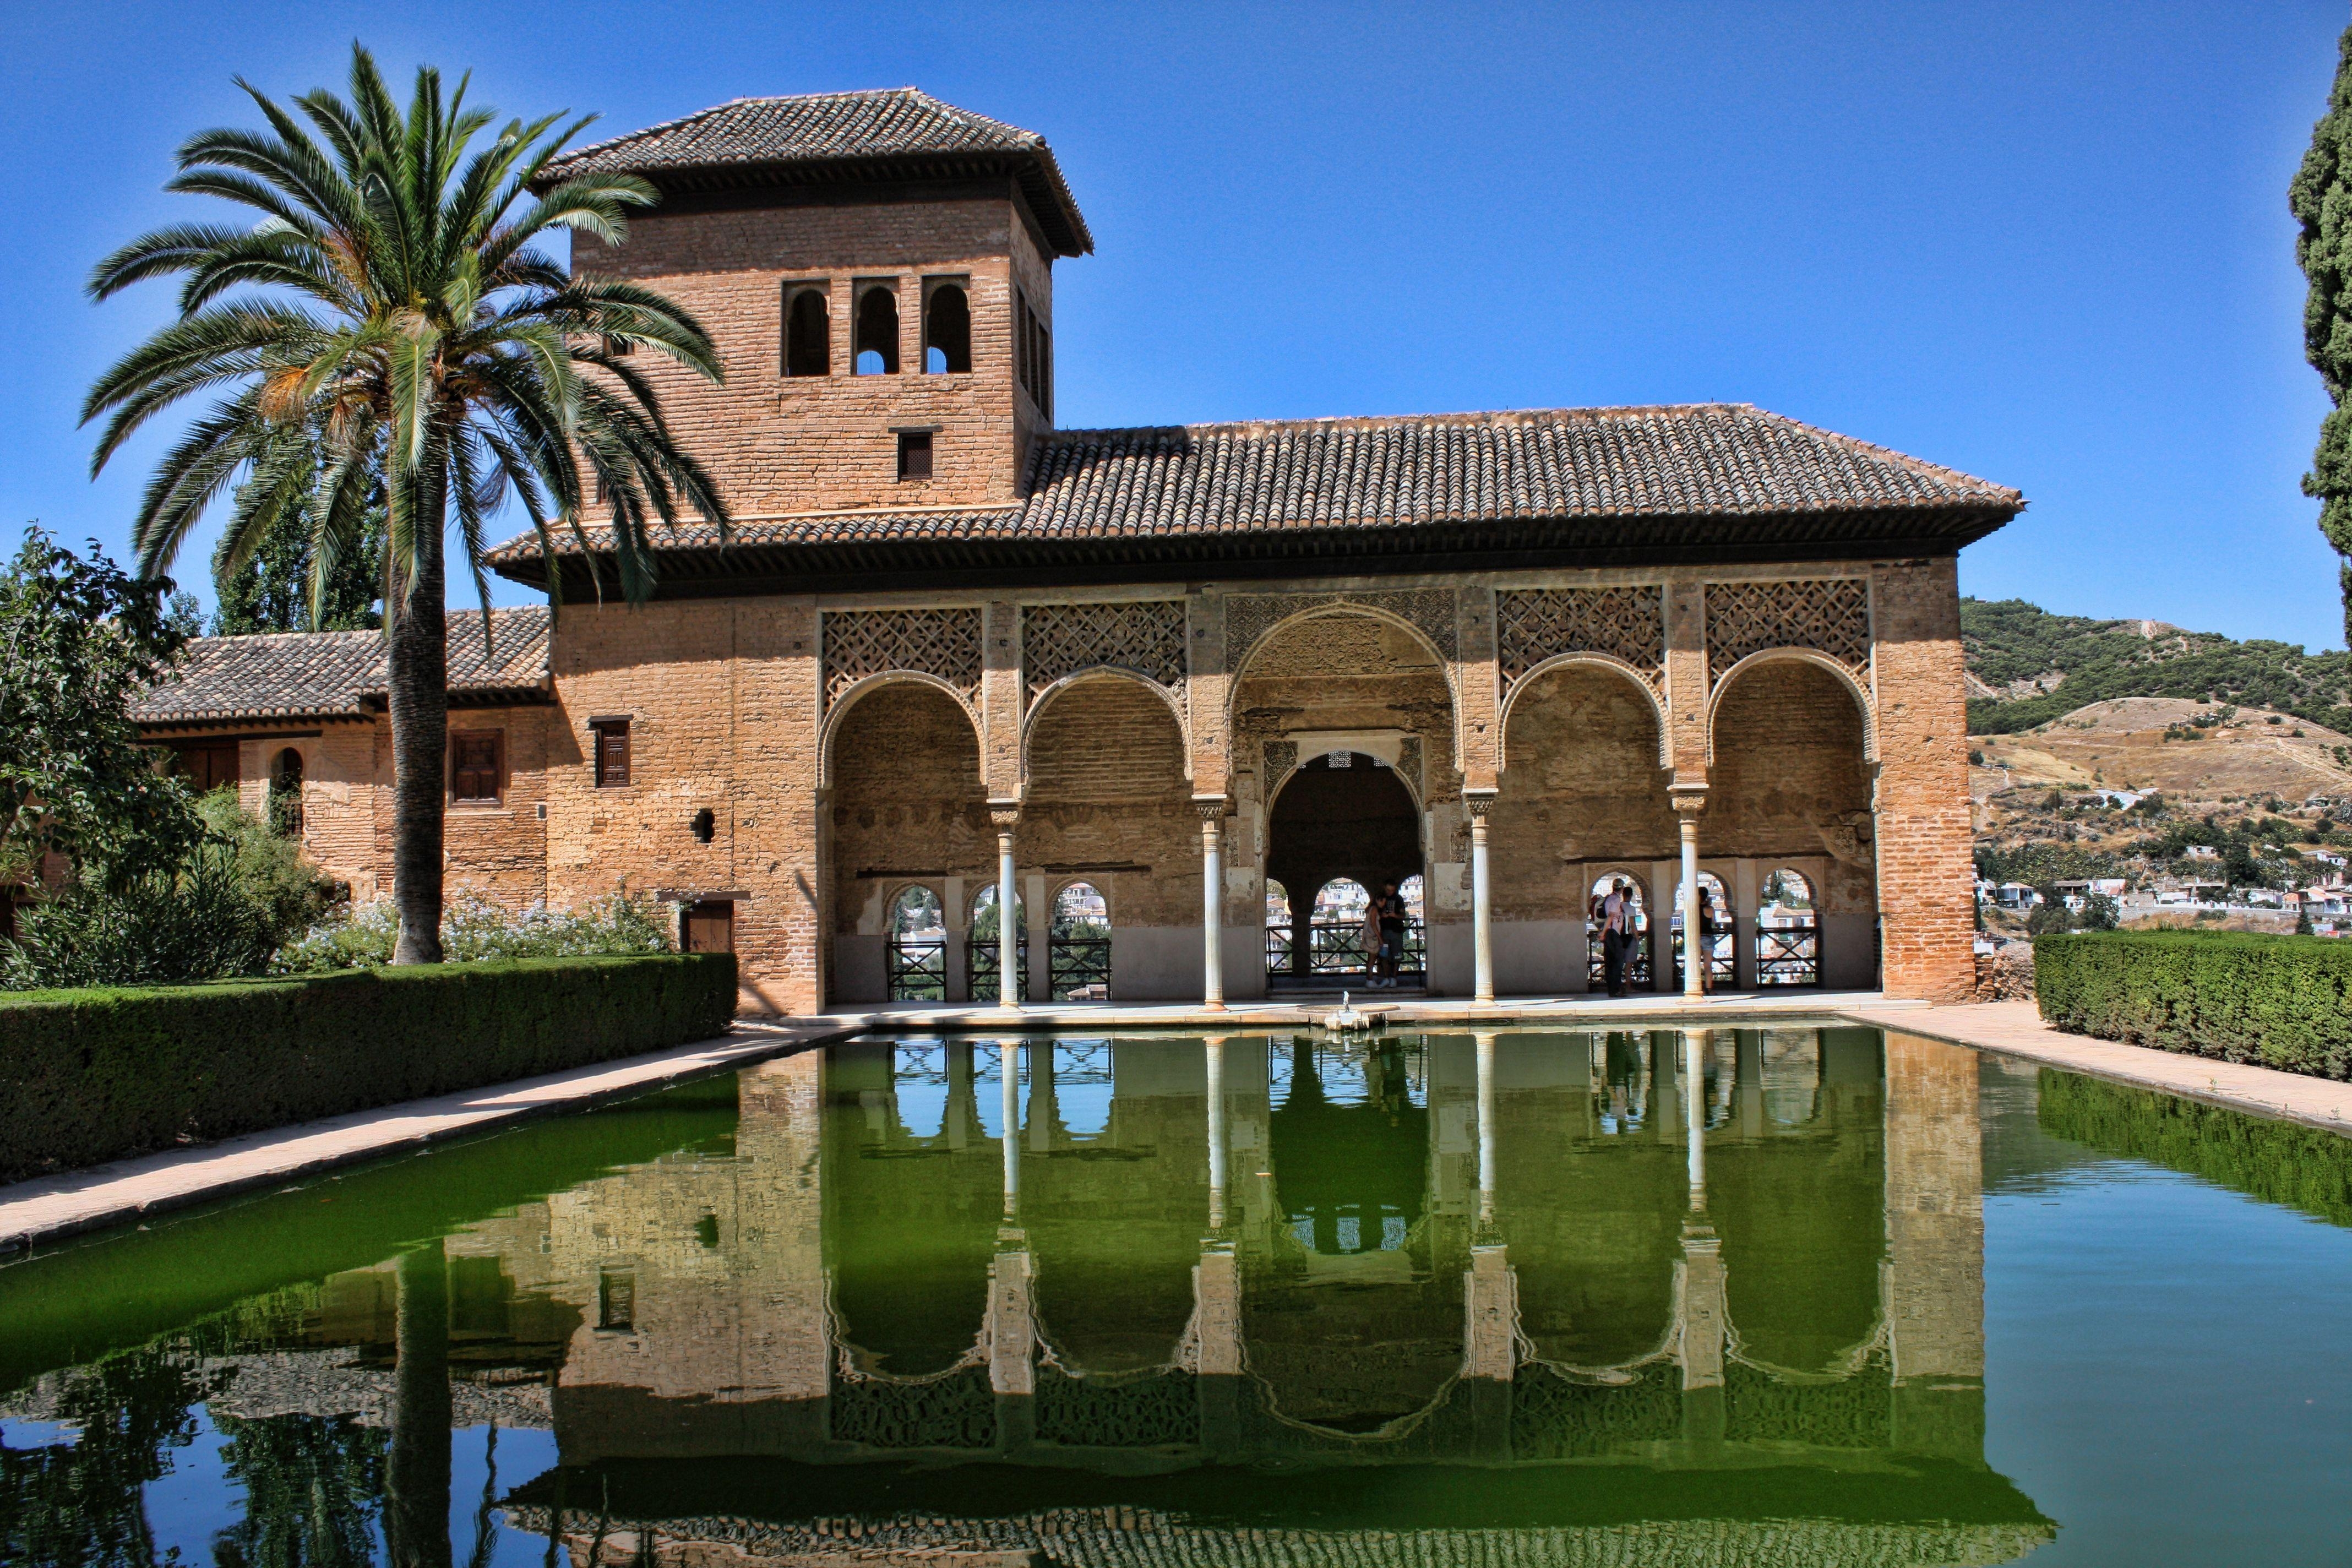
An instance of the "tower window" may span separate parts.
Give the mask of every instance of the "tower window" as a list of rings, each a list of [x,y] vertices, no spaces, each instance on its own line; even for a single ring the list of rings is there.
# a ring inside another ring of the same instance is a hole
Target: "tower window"
[[[898,476],[900,480],[928,479],[933,477],[934,436],[929,431],[908,431],[898,434]]]
[[[1026,300],[1025,294],[1016,289],[1014,298],[1014,342],[1016,375],[1020,384],[1034,405],[1049,420],[1052,416],[1050,332]]]
[[[968,373],[971,368],[970,309],[966,289],[958,283],[940,283],[932,287],[925,300],[925,371],[929,374]]]
[[[453,732],[447,737],[451,765],[451,798],[459,802],[495,805],[502,801],[501,734],[497,731]]]
[[[788,376],[823,376],[830,374],[829,326],[826,296],[822,288],[802,287],[786,289],[784,374]]]
[[[856,319],[855,365],[856,374],[897,374],[899,369],[898,337],[898,315],[895,292],[887,283],[867,287],[858,297]]]

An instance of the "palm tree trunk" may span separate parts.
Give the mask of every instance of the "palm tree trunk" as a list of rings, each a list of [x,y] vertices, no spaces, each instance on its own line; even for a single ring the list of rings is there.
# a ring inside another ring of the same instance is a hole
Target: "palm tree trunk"
[[[399,930],[393,963],[398,964],[441,963],[447,718],[446,573],[442,544],[445,487],[430,484],[416,528],[417,573],[404,594],[389,595],[389,704],[394,769],[394,872]]]

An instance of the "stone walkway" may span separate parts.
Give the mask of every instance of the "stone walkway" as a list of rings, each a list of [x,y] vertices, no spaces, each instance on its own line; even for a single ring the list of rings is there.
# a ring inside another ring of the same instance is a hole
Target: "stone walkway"
[[[1837,1007],[1840,1016],[1889,1029],[1992,1051],[2129,1084],[2352,1135],[2352,1083],[2062,1033],[2042,1021],[2034,1003],[2015,1001],[1922,1008],[1864,1005]]]
[[[270,1185],[408,1148],[647,1092],[678,1081],[839,1037],[843,1028],[826,1022],[744,1022],[728,1036],[694,1045],[513,1082],[365,1110],[194,1147],[79,1169],[0,1187],[0,1256],[161,1212]]]

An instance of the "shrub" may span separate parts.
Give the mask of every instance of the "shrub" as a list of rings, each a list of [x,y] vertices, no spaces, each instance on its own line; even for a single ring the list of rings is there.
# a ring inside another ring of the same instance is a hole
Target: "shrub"
[[[2189,1054],[2267,1066],[2339,1080],[2352,1076],[2352,943],[2322,938],[2203,931],[2091,931],[2036,938],[2037,993],[2042,1017],[2062,1030]]]
[[[728,953],[422,965],[184,987],[39,992],[0,997],[0,1183],[199,1140],[209,1140],[663,1049],[726,1032],[736,1000],[735,960]]]
[[[446,962],[651,954],[672,952],[674,945],[669,929],[655,905],[616,895],[561,911],[538,904],[518,913],[474,895],[462,895],[444,907],[443,939]],[[391,901],[382,901],[316,925],[279,952],[272,969],[280,973],[319,973],[390,963],[397,934],[397,912]]]

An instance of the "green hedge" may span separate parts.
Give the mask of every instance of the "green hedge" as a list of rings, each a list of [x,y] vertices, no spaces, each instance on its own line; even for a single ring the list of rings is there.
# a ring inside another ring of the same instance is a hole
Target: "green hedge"
[[[2073,933],[2035,938],[2035,985],[2042,1017],[2062,1030],[2200,1056],[2261,1065],[2341,1080],[2352,1076],[2352,941],[2252,933],[2157,931]]]
[[[2267,1203],[2289,1206],[2341,1226],[2352,1226],[2352,1141],[2326,1129],[2263,1120],[2236,1110],[2043,1068],[2039,1074],[2038,1119],[2042,1131],[2107,1152],[2150,1162],[2212,1182]]]
[[[735,960],[728,953],[467,963],[185,986],[0,994],[0,1181],[533,1076],[710,1038],[730,1029],[736,994]]]

